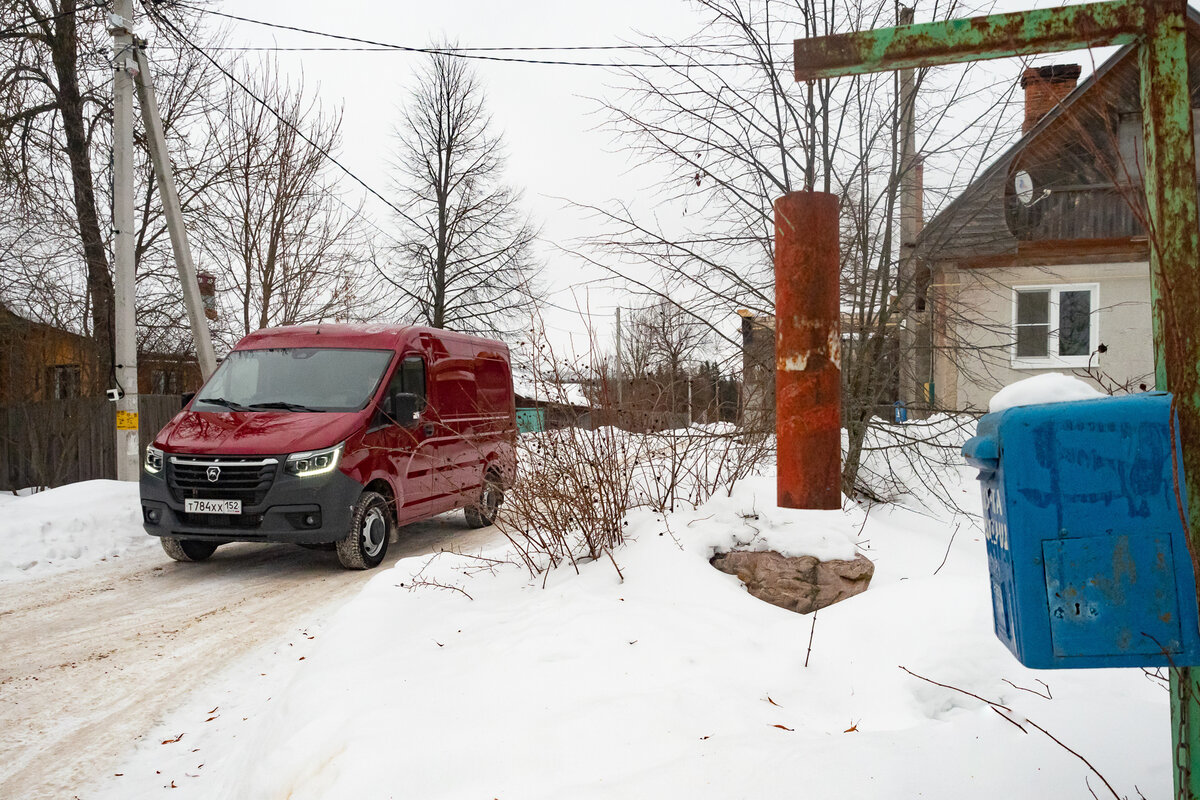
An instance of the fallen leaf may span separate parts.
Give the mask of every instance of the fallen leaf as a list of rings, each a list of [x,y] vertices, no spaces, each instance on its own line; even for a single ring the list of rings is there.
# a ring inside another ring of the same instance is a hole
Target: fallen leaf
[[[782,707],[777,703],[768,695],[766,699],[772,706]]]
[[[711,737],[707,735],[705,736],[700,737],[701,740],[706,740],[710,738]]]
[[[169,787],[170,788],[175,789],[173,788],[178,788],[174,780],[172,780]]]
[[[851,727],[845,730],[844,733],[857,732],[858,732],[857,723],[853,723]]]
[[[219,707],[219,706],[207,712],[210,715],[215,714]]]
[[[115,773],[114,776],[118,777],[122,777],[123,775],[123,773]]]
[[[302,661],[306,659],[306,657],[304,656],[302,656],[297,660]]]
[[[162,745],[179,742],[183,737],[185,733],[181,733],[175,738],[162,741]]]
[[[217,716],[212,716],[206,719],[205,722],[210,722],[216,719],[220,715],[215,715]]]
[[[789,728],[781,724],[776,724],[772,726],[783,730],[791,732],[795,729]]]

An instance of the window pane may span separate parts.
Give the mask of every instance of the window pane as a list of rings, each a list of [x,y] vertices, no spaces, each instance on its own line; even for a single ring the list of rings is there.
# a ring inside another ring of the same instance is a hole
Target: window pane
[[[1086,356],[1090,354],[1090,345],[1091,295],[1090,291],[1064,291],[1059,294],[1059,356]]]
[[[1037,291],[1022,291],[1017,293],[1017,317],[1016,321],[1018,325],[1031,324],[1044,325],[1049,323],[1049,290],[1041,290]]]
[[[1046,357],[1048,353],[1048,343],[1049,325],[1023,325],[1016,328],[1016,357]]]

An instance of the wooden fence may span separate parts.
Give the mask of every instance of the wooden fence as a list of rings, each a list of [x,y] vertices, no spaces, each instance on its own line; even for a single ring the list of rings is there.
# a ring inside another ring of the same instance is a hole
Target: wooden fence
[[[116,478],[115,429],[115,404],[104,398],[76,398],[43,403],[0,408],[0,490],[12,490],[32,486],[53,487],[84,480]],[[139,447],[144,448],[181,407],[179,395],[140,395],[139,400]]]

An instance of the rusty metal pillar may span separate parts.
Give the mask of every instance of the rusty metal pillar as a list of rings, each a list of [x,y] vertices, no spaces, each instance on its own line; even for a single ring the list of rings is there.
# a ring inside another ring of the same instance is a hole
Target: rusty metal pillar
[[[776,362],[776,423],[778,458],[777,482],[778,506],[791,508],[841,509],[841,423],[839,247],[838,198],[833,194],[795,191],[775,200]]]

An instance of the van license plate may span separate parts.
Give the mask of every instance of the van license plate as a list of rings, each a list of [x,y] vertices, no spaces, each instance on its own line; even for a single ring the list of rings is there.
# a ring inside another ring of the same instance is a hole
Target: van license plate
[[[185,499],[185,512],[190,513],[213,514],[241,514],[241,500],[195,499]]]

